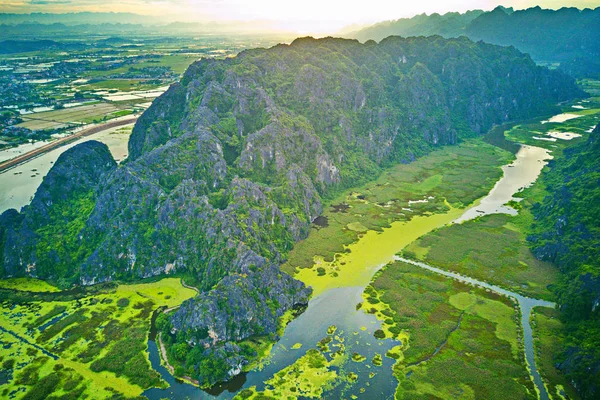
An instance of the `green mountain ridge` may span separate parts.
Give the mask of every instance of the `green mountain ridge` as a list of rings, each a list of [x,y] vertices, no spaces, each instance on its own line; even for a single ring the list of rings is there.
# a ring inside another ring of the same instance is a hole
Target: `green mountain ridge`
[[[600,7],[593,9],[562,8],[558,10],[550,10],[537,7],[515,11],[499,6],[492,11],[484,12],[479,10],[469,11],[463,14],[455,13],[424,15],[419,15],[412,18],[379,23],[344,36],[362,41],[379,40],[391,35],[408,36],[423,36],[438,35],[448,38],[453,37],[466,36],[475,41],[483,40],[485,42],[505,46],[513,46],[525,53],[530,54],[535,61],[539,62],[560,64],[559,68],[575,77],[589,77],[596,78],[600,76],[600,50],[598,38],[600,34]]]
[[[183,76],[140,117],[129,140],[129,160],[117,167],[105,146],[95,142],[79,145],[64,153],[51,170],[30,206],[0,215],[0,277],[31,276],[53,281],[64,287],[117,280],[126,281],[173,273],[182,274],[203,293],[185,302],[168,322],[182,345],[193,344],[194,354],[187,365],[204,384],[226,379],[227,373],[248,361],[236,343],[255,335],[275,335],[279,318],[288,311],[307,303],[311,290],[278,269],[296,242],[306,237],[311,223],[322,211],[324,203],[342,190],[373,179],[387,166],[409,162],[439,146],[456,144],[462,138],[484,133],[495,124],[551,112],[556,103],[584,95],[568,75],[536,66],[530,57],[512,48],[472,42],[466,38],[446,39],[439,37],[402,39],[397,37],[361,44],[356,40],[300,38],[291,44],[242,52],[237,57],[223,60],[203,59],[191,65]],[[196,356],[215,361],[212,369],[195,369]],[[83,171],[68,166],[85,162],[89,166]]]
[[[560,163],[549,162],[550,171],[544,175],[543,181],[551,195],[547,196],[534,210],[535,222],[532,233],[528,238],[535,256],[543,260],[552,261],[561,269],[563,276],[555,291],[560,305],[561,315],[566,324],[569,337],[568,345],[557,365],[576,385],[583,398],[596,398],[600,387],[600,260],[597,255],[600,250],[600,208],[600,125],[597,125],[587,141],[566,150],[565,156]]]

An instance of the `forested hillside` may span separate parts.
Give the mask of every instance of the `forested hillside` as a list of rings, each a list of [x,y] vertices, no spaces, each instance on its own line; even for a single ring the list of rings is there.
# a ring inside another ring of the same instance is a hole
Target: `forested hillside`
[[[426,36],[439,35],[445,38],[459,37],[465,34],[466,27],[476,18],[485,13],[483,10],[472,10],[462,14],[457,12],[450,12],[442,15],[435,13],[430,15],[424,14],[417,15],[411,18],[403,18],[395,20],[381,22],[344,35],[345,36],[358,39],[362,42],[369,40],[374,40],[379,41],[389,36],[400,36],[404,37],[417,36]]]
[[[550,194],[534,210],[536,221],[529,239],[534,253],[538,258],[556,263],[563,273],[563,279],[556,289],[562,317],[566,323],[569,339],[568,346],[559,362],[559,367],[570,379],[574,380],[578,389],[585,398],[596,398],[600,391],[600,260],[598,256],[600,248],[600,124],[591,134],[588,141],[577,145],[565,151],[565,157],[558,162],[549,163],[550,170],[544,177],[544,181]]]

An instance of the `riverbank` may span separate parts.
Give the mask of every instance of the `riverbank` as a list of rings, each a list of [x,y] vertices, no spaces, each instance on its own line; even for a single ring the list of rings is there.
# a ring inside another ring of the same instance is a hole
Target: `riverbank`
[[[85,141],[96,140],[107,145],[114,159],[119,162],[127,158],[128,154],[128,142],[133,122],[127,125],[106,129],[53,149],[43,154],[33,158],[10,169],[0,173],[0,213],[10,208],[14,208],[18,210],[29,203],[43,179],[60,155],[67,150]]]
[[[394,396],[398,382],[392,373],[393,358],[384,354],[397,354],[396,350],[403,345],[404,335],[381,337],[381,323],[369,308],[361,307],[363,290],[378,270],[392,260],[396,253],[423,234],[451,222],[463,213],[466,205],[485,195],[502,175],[501,166],[514,160],[511,154],[479,140],[472,140],[459,146],[441,149],[408,165],[393,167],[377,180],[360,188],[355,188],[332,203],[315,226],[308,237],[294,248],[284,269],[313,288],[314,294],[305,313],[291,323],[271,354],[272,362],[262,371],[252,371],[247,375],[244,387],[252,389],[251,393],[262,393],[268,396],[289,395],[264,384],[286,366],[294,366],[307,349],[314,348],[314,343],[327,334],[328,326],[335,324],[345,345],[344,352],[352,358],[338,366],[345,372],[326,392],[326,397],[351,396],[388,399]],[[351,359],[380,360],[385,367],[371,372],[372,365],[356,363]],[[289,350],[298,347],[300,352]]]
[[[160,351],[160,363],[165,366],[171,375],[175,378],[175,368],[169,363],[167,351],[164,343],[162,340],[162,332],[155,332],[154,337],[150,337],[149,340],[155,340]],[[182,304],[177,304],[167,308],[159,308],[154,312],[168,314],[180,308]],[[178,376],[177,379],[192,385],[199,387],[199,382],[188,376]],[[199,289],[195,287],[187,285],[183,279],[180,279],[181,286],[187,289],[192,290],[196,293],[195,296],[201,295]],[[154,315],[151,321],[151,332],[156,331],[155,321],[156,317]]]
[[[79,140],[79,139],[108,129],[131,124],[137,121],[138,116],[131,117],[119,118],[103,124],[93,126],[89,128],[81,130],[70,135],[52,141],[47,144],[37,148],[18,156],[0,163],[0,173],[26,162],[31,159],[37,157],[54,149],[72,142]]]
[[[503,152],[475,141],[470,148],[481,157],[488,157],[482,166],[465,154],[455,158],[449,154],[438,154],[433,160],[427,156],[422,159],[427,165],[419,164],[419,159],[401,172],[389,171],[376,181],[361,188],[350,191],[326,210],[307,239],[296,245],[283,269],[315,289],[315,303],[322,298],[342,308],[328,293],[340,289],[363,286],[367,277],[386,264],[386,255],[396,241],[396,252],[428,231],[436,231],[447,223],[442,216],[456,212],[457,228],[485,214],[497,214],[497,219],[514,218],[521,208],[519,192],[534,184],[550,155],[547,147],[513,145],[515,152]],[[479,289],[469,295],[472,289],[459,283],[453,294],[441,302],[447,305],[434,312],[418,308],[422,301],[430,301],[440,293],[428,285],[423,286],[420,293],[408,297],[416,304],[394,303],[402,297],[392,288],[380,297],[363,296],[363,300],[372,299],[356,306],[360,311],[378,316],[383,324],[381,328],[386,338],[396,338],[399,343],[388,354],[394,359],[413,358],[416,363],[435,353],[422,367],[426,370],[431,363],[464,362],[466,370],[453,366],[468,379],[460,388],[475,397],[498,398],[509,395],[546,398],[547,393],[537,371],[533,354],[529,306],[515,307],[513,301]],[[514,294],[531,293],[550,298],[547,286],[555,280],[554,275],[545,273],[555,269],[528,256],[526,265],[517,263],[527,286],[519,287]],[[453,336],[465,339],[471,335],[480,336],[482,346],[472,353],[488,356],[491,351],[497,360],[504,360],[505,366],[493,365],[476,368],[459,355],[448,356],[458,350]],[[400,384],[390,393],[377,395],[383,397],[421,395],[427,393],[440,397],[454,397],[456,393],[426,389],[439,384],[437,380],[415,379],[411,382],[394,373]],[[411,336],[411,324],[421,320],[415,315],[426,315],[422,323],[435,325]],[[435,216],[441,219],[423,231],[414,232],[421,217],[426,221]],[[414,311],[387,327],[386,322],[396,318],[394,311],[403,308]],[[320,325],[304,314],[293,329],[299,329],[311,320],[311,327]],[[516,235],[513,240],[528,251],[522,236]],[[463,376],[455,376],[448,384],[448,390],[461,380]],[[466,322],[459,324],[456,319],[466,311]],[[489,372],[496,374],[497,382],[485,377]],[[420,277],[414,284],[428,281],[430,277]],[[341,312],[333,322],[349,316]],[[516,228],[506,223],[506,228],[515,234]],[[378,329],[362,326],[374,335]],[[508,129],[520,129],[519,124],[512,124]],[[386,276],[388,268],[375,276]],[[334,389],[327,394],[334,397],[338,389]],[[423,350],[417,358],[410,354]],[[297,342],[303,349],[308,343]],[[393,308],[386,308],[385,304],[394,304]],[[486,384],[476,383],[488,379]],[[495,332],[492,338],[487,332]],[[354,298],[347,293],[347,299]]]
[[[166,349],[162,340],[162,332],[159,332],[157,338],[158,348],[159,346],[162,361],[168,370],[171,375],[175,376],[175,371],[173,366],[169,363]],[[176,378],[195,386],[199,386],[199,382],[187,376],[184,376]],[[165,312],[169,312],[166,309]]]

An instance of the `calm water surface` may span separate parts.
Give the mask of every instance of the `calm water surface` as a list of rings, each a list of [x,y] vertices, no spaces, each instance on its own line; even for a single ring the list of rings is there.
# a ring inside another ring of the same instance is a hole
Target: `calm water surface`
[[[186,383],[176,381],[165,367],[161,366],[157,347],[155,341],[149,341],[149,352],[152,365],[171,386],[166,389],[150,389],[142,394],[151,400],[188,398],[193,399],[231,399],[240,388],[256,386],[259,391],[265,388],[264,382],[282,369],[292,364],[327,335],[327,330],[330,325],[337,325],[336,335],[344,338],[346,354],[358,353],[366,357],[365,362],[357,363],[350,360],[344,364],[344,374],[354,372],[359,376],[358,381],[352,385],[342,384],[324,394],[324,398],[332,399],[347,398],[354,394],[361,398],[392,399],[398,381],[392,376],[392,366],[395,360],[385,357],[385,353],[400,342],[391,339],[379,340],[373,336],[374,331],[380,328],[380,323],[375,316],[356,309],[356,304],[362,302],[362,293],[365,287],[346,287],[332,289],[311,300],[306,311],[288,325],[283,336],[275,345],[272,350],[269,363],[260,371],[253,371],[239,376],[231,382],[207,392]],[[371,360],[377,353],[383,355],[383,366],[373,366]],[[302,343],[301,349],[291,349],[297,343]],[[374,372],[376,376],[369,378],[369,372]],[[358,393],[361,387],[365,389],[364,393]],[[332,367],[339,373],[339,369]]]
[[[503,166],[503,176],[486,196],[473,206],[467,209],[454,223],[461,223],[465,221],[471,220],[483,215],[503,213],[504,214],[516,215],[517,211],[511,207],[505,204],[512,200],[520,200],[513,197],[519,191],[530,186],[536,181],[547,161],[552,158],[548,150],[534,146],[522,145],[516,155],[516,159],[510,164]]]

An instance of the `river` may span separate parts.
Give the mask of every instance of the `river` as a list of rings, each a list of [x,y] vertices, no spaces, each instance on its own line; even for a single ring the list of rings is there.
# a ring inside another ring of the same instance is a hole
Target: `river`
[[[154,340],[149,341],[150,360],[152,365],[171,386],[166,389],[148,389],[142,394],[152,400],[157,400],[165,398],[178,399],[186,398],[195,399],[230,399],[239,389],[255,386],[260,390],[265,388],[264,382],[272,377],[275,373],[293,363],[327,335],[327,328],[334,323],[337,328],[336,334],[343,337],[347,355],[357,352],[367,358],[362,364],[349,361],[344,365],[344,373],[355,372],[359,377],[359,383],[369,381],[369,386],[364,386],[365,391],[360,394],[366,398],[392,398],[397,382],[391,373],[394,360],[383,356],[383,365],[378,367],[370,365],[375,354],[383,355],[398,343],[392,339],[378,340],[373,336],[373,332],[380,327],[380,323],[375,316],[356,309],[356,304],[362,301],[363,287],[334,288],[311,300],[307,309],[287,326],[285,333],[272,349],[269,363],[261,370],[242,374],[226,384],[204,391],[186,383],[174,379],[165,367],[160,365],[159,351]],[[348,398],[353,394],[358,395],[359,385],[347,385],[343,384],[326,393],[326,398]],[[366,377],[372,370],[376,374],[371,378]],[[300,349],[292,349],[298,343],[303,344]],[[339,372],[339,368],[332,368]]]
[[[0,214],[11,207],[19,210],[24,206],[29,204],[41,182],[59,156],[68,149],[86,141],[95,140],[105,143],[109,148],[115,160],[120,161],[127,157],[129,134],[114,133],[121,128],[134,126],[133,124],[109,129],[82,138],[66,145],[59,147],[10,169],[0,172]],[[0,152],[0,159],[15,152],[14,148]],[[26,149],[19,146],[19,151],[24,150],[28,151],[33,149],[32,145],[26,145]]]
[[[517,210],[507,205],[510,200],[519,201],[513,196],[518,192],[534,183],[549,159],[552,158],[548,150],[534,146],[522,145],[516,154],[516,159],[510,164],[503,166],[503,176],[486,196],[469,208],[458,218],[453,223],[460,223],[477,218],[478,216],[501,213],[513,215],[517,215]]]
[[[203,391],[189,384],[176,381],[161,364],[156,344],[151,340],[149,344],[150,359],[153,366],[172,386],[167,389],[152,388],[142,394],[152,400],[158,400],[163,398],[222,399],[232,398],[239,389],[255,386],[259,391],[265,388],[264,382],[269,379],[277,372],[293,363],[325,336],[329,325],[336,325],[340,336],[344,337],[347,353],[357,352],[368,359],[363,363],[346,362],[343,373],[354,372],[360,377],[355,385],[340,385],[324,394],[324,398],[336,399],[342,397],[349,398],[353,395],[363,398],[393,399],[397,381],[391,372],[394,360],[384,357],[382,367],[371,366],[369,362],[376,353],[384,355],[388,350],[400,343],[392,339],[380,340],[374,338],[373,332],[381,326],[375,316],[356,309],[356,304],[362,301],[362,293],[376,272],[382,267],[395,259],[395,255],[411,242],[434,229],[453,222],[461,222],[481,215],[502,212],[512,214],[516,213],[515,209],[503,207],[519,190],[535,182],[550,155],[546,150],[531,146],[521,146],[514,162],[503,167],[504,174],[487,196],[465,210],[453,209],[446,213],[415,217],[407,222],[395,222],[381,232],[369,231],[356,242],[348,246],[349,251],[338,255],[338,259],[344,266],[336,279],[317,281],[313,284],[314,293],[305,312],[289,324],[280,340],[275,345],[270,356],[270,360],[262,370],[255,370],[240,375],[230,382],[208,391]],[[532,336],[529,321],[531,309],[536,306],[553,306],[553,303],[527,298],[483,282],[461,277],[464,280],[517,299],[522,311],[522,320],[527,362],[542,400],[547,399],[547,394],[535,365]],[[308,269],[303,269],[295,277],[301,280],[309,281],[306,275],[312,272]],[[291,348],[296,344],[303,344],[297,351]],[[377,372],[371,379],[366,376],[371,372]],[[454,277],[451,273],[439,270],[443,274]]]

